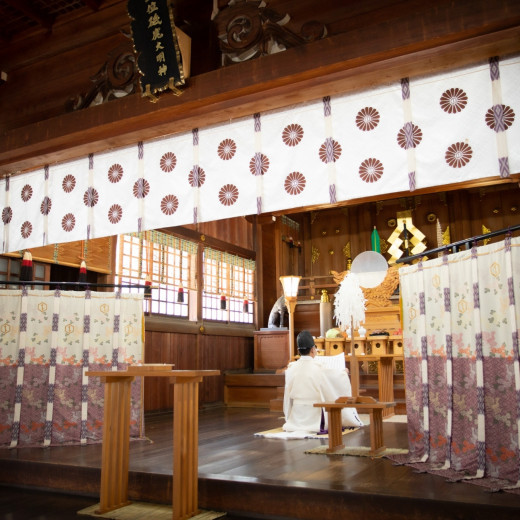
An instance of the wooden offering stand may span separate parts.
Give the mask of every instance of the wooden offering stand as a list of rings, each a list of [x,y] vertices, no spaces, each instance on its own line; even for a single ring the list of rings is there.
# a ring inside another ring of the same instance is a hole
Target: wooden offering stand
[[[220,370],[172,370],[173,365],[144,365],[130,366],[125,371],[86,371],[88,377],[99,377],[105,382],[105,398],[100,497],[100,506],[96,513],[102,514],[129,504],[128,497],[128,482],[131,384],[135,377],[168,377],[174,386],[173,465],[173,479],[172,516],[173,520],[183,520],[198,515],[198,386],[204,376],[213,376],[220,375]]]
[[[340,397],[334,402],[330,402],[314,403],[314,407],[324,408],[327,412],[328,416],[329,446],[327,452],[332,453],[340,449],[344,448],[342,432],[342,427],[341,410],[344,408],[355,408],[358,410],[366,410],[370,416],[370,433],[371,445],[370,454],[375,455],[384,451],[383,432],[382,422],[383,418],[383,410],[389,409],[395,407],[396,402],[378,402],[373,397],[367,396],[359,396],[359,361],[368,359],[366,356],[356,356],[354,347],[350,356],[347,356],[350,362],[350,372],[352,393],[352,397]],[[381,357],[377,356],[381,367],[385,375],[385,381],[383,387],[386,389],[388,385],[388,367],[390,367],[390,376],[393,374],[392,369],[392,365],[381,361]],[[393,388],[391,393],[393,396]]]

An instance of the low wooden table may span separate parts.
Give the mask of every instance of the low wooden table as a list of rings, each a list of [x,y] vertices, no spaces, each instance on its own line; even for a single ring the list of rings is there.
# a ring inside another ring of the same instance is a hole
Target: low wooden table
[[[204,376],[220,376],[220,370],[172,370],[173,365],[142,365],[129,367],[126,371],[86,371],[88,377],[100,377],[105,383],[105,394],[101,478],[100,499],[100,507],[96,513],[101,514],[128,505],[128,482],[131,384],[135,377],[168,377],[174,386],[173,453],[173,479],[172,516],[173,520],[183,520],[198,514],[198,387]]]
[[[334,402],[330,402],[314,403],[314,407],[324,408],[328,414],[328,426],[329,444],[328,453],[332,453],[340,449],[344,448],[342,433],[342,427],[341,410],[344,408],[354,408],[367,411],[370,415],[370,433],[371,445],[370,454],[375,455],[379,453],[385,449],[383,440],[382,413],[384,409],[390,408],[395,406],[395,402],[379,402],[370,397],[361,397],[340,397]]]

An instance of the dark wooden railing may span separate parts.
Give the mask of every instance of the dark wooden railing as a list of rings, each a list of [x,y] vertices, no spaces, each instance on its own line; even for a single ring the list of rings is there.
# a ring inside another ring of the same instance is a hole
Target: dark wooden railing
[[[446,252],[450,252],[454,253],[458,252],[461,246],[466,246],[466,249],[470,249],[479,242],[496,236],[506,235],[515,231],[520,230],[520,224],[503,229],[472,237],[445,245],[414,255],[400,258],[396,260],[396,263],[406,263],[429,256],[436,253]]]

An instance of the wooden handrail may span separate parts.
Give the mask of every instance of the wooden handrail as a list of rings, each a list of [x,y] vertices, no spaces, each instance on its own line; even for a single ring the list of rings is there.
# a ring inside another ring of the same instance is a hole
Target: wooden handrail
[[[452,249],[453,253],[458,252],[459,247],[463,245],[470,245],[477,242],[497,236],[507,234],[520,229],[520,225],[516,225],[507,228],[472,237],[468,238],[426,251],[418,254],[397,259],[395,263],[406,263],[414,260],[423,258],[432,254],[448,251]]]
[[[308,296],[312,298],[318,295],[321,298],[321,289],[332,289],[337,290],[338,284],[333,281],[333,275],[322,275],[320,276],[316,276],[302,277],[298,288],[299,292],[307,290],[308,292]],[[327,283],[325,280],[332,280]],[[305,282],[308,280],[308,283]]]

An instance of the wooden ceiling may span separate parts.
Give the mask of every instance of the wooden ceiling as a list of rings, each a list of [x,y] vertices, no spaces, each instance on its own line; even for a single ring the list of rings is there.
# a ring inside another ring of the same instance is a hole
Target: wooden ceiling
[[[213,0],[178,0],[174,2],[175,21],[192,39],[192,73],[181,96],[165,94],[154,104],[138,93],[72,113],[66,110],[67,100],[92,84],[92,79],[115,49],[128,44],[129,22],[125,0],[0,0],[0,69],[8,79],[0,87],[0,175],[16,173],[100,151],[224,121],[262,111],[279,108],[329,95],[374,87],[407,77],[428,74],[486,61],[490,56],[520,54],[520,2],[516,0],[468,0],[425,2],[421,0],[366,0],[362,2],[347,0],[266,0],[267,7],[285,18],[287,28],[299,35],[305,22],[318,22],[327,28],[324,36],[281,52],[222,67],[216,25],[212,20]],[[217,6],[223,13],[228,1],[218,0]]]
[[[68,1],[60,0],[0,0],[0,41],[3,45],[8,44],[16,37],[30,32],[36,30],[43,30],[47,32],[52,32],[53,26],[57,20],[74,13],[80,14],[86,10],[97,11],[103,0],[72,0]]]

